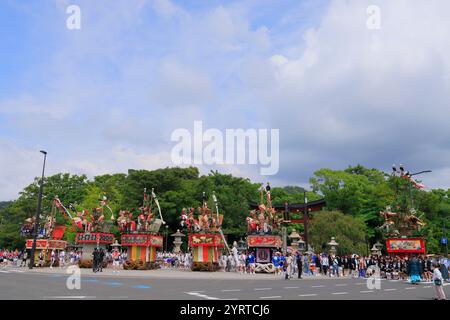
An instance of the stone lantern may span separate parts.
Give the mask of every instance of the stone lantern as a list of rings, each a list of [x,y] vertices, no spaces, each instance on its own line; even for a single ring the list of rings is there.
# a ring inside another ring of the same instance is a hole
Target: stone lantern
[[[381,254],[381,247],[382,245],[377,241],[378,242],[374,244],[371,250],[372,255],[380,256]]]
[[[179,229],[177,229],[177,232],[173,234],[170,235],[175,238],[173,242],[173,243],[175,246],[173,251],[174,253],[178,253],[181,252],[181,246],[183,242],[182,239],[182,238],[186,236],[182,233],[181,233]]]
[[[247,246],[246,240],[245,242],[242,238],[237,242],[237,248],[239,252],[243,252],[248,249]]]
[[[305,251],[305,242],[301,237],[297,242],[298,246],[298,250],[302,252]]]
[[[299,241],[301,238],[299,234],[297,233],[295,229],[294,229],[289,236],[288,236],[291,241],[291,245],[294,250],[296,251],[298,249],[299,245]]]
[[[329,250],[332,255],[336,255],[337,250],[336,248],[339,244],[335,241],[335,237],[332,237],[330,243],[329,241],[328,245],[330,248],[330,250]]]

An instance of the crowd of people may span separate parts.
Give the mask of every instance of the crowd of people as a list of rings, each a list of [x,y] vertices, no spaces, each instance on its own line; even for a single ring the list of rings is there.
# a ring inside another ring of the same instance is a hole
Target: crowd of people
[[[184,252],[177,253],[162,251],[164,252],[158,252],[156,256],[156,262],[158,266],[162,269],[173,269],[186,270],[190,270],[193,263],[193,257],[190,252],[182,253]]]
[[[280,252],[275,252],[272,257],[272,263],[274,267],[274,275],[283,275],[285,279],[289,279],[297,275],[298,279],[304,276],[311,277],[315,276],[336,277],[366,278],[375,274],[381,278],[393,280],[409,280],[413,283],[420,281],[433,281],[433,270],[438,268],[445,282],[449,280],[449,276],[450,260],[428,256],[409,257],[383,256],[374,255],[370,256],[348,255],[341,256],[324,253],[317,254],[313,253],[304,254],[300,252],[288,253],[285,255]],[[246,273],[250,274],[255,273],[255,253],[251,251],[247,252],[241,252],[236,255],[230,254],[221,256],[219,264],[224,272],[233,272]]]

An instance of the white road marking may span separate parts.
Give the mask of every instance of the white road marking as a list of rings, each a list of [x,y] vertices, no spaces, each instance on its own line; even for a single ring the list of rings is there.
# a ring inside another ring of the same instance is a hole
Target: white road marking
[[[406,287],[405,290],[417,289],[416,288],[416,287]]]
[[[264,297],[258,297],[261,299],[268,299],[281,298],[281,296],[268,296]]]
[[[273,288],[256,288],[253,290],[258,291],[266,290],[270,290]]]
[[[219,300],[219,298],[213,297],[208,296],[200,293],[198,292],[185,292],[186,294],[196,296],[210,300]]]
[[[347,286],[347,284],[336,284],[336,286]]]
[[[367,290],[363,291],[360,291],[360,293],[371,293],[375,291],[372,290]]]
[[[241,291],[241,289],[225,289],[220,291],[224,292],[230,292]]]
[[[1,273],[9,273],[9,271],[0,270]]]
[[[341,295],[348,294],[348,292],[336,292],[331,294],[335,295]]]
[[[318,295],[316,294],[299,294],[301,295],[297,295],[300,297],[316,296]]]
[[[398,289],[396,289],[384,289],[384,291],[394,291]]]
[[[47,299],[45,298],[53,299],[80,299],[93,298],[97,298],[94,296],[47,296],[42,298]]]
[[[314,288],[325,287],[323,286],[325,285],[317,285],[313,286],[310,287]]]
[[[431,288],[433,286],[425,286],[422,288]]]
[[[300,287],[283,287],[286,289],[297,289]]]

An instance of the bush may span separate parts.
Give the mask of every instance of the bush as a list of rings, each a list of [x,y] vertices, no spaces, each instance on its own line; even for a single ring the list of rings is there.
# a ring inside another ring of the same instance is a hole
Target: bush
[[[159,268],[159,266],[154,262],[145,262],[142,260],[133,261],[131,260],[127,260],[124,264],[123,266],[124,270],[151,270]]]
[[[193,270],[191,271],[203,271],[214,272],[220,269],[220,267],[218,263],[206,262],[194,262],[191,269]]]

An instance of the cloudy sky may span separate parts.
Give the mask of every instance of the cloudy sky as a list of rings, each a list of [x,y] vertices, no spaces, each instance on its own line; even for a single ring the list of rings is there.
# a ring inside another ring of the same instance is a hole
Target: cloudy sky
[[[251,0],[247,1],[103,0],[1,0],[0,6],[0,200],[14,199],[20,190],[40,174],[42,159],[39,149],[49,151],[47,174],[62,172],[93,175],[126,171],[130,168],[154,169],[173,165],[169,156],[174,144],[169,138],[176,128],[193,129],[194,120],[202,120],[205,128],[280,129],[280,171],[273,177],[260,177],[258,166],[221,166],[218,170],[278,185],[296,184],[304,186],[315,170],[324,167],[339,169],[358,163],[388,171],[392,163],[405,163],[410,171],[432,169],[433,173],[422,178],[427,187],[450,187],[450,4],[448,0]],[[81,30],[69,30],[66,26],[67,6],[77,4],[81,10]],[[380,29],[367,28],[368,8],[375,4],[380,10]],[[212,167],[201,166],[202,173],[208,172]]]

